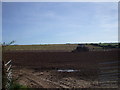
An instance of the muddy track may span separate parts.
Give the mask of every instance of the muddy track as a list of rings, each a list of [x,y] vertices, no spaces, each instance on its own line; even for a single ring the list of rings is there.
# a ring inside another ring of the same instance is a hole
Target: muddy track
[[[66,85],[57,83],[58,82],[51,81],[47,79],[39,77],[35,75],[31,72],[27,70],[27,73],[26,70],[24,71],[25,70],[20,71],[25,75],[25,79],[26,77],[29,81],[30,79],[30,82],[36,83],[38,85],[43,87],[44,88],[70,88]]]

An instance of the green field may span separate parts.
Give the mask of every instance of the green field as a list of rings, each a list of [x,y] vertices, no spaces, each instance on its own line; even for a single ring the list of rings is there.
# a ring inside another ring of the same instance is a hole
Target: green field
[[[25,50],[34,50],[49,51],[65,51],[70,52],[76,49],[79,44],[48,44],[44,45],[10,45],[3,48],[5,50],[11,50],[9,51],[14,50],[22,50],[20,51]],[[108,45],[118,47],[118,44],[116,43],[101,43],[99,44],[95,44],[97,45],[91,44],[81,44],[83,45],[88,48],[90,49],[88,50],[103,50],[104,45],[105,46],[110,46]]]
[[[106,46],[109,45],[114,46],[118,46],[118,43],[102,43],[98,45]]]
[[[54,51],[58,50],[59,52],[59,50],[64,51],[62,50],[67,51],[71,51],[75,49],[77,49],[75,48],[79,45],[75,44],[69,44],[71,45],[67,44],[50,44],[46,45],[12,45],[5,47],[5,50],[41,50],[45,51],[43,50],[47,51],[45,50],[49,51],[53,51],[56,50]]]

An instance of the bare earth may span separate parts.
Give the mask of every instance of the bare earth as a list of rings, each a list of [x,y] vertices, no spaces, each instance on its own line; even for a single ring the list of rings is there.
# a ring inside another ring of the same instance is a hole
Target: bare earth
[[[4,52],[3,55],[3,59],[6,61],[12,59],[13,73],[13,79],[14,79],[21,84],[30,88],[101,88],[101,85],[98,83],[99,67],[100,69],[99,64],[100,62],[109,61],[118,60],[118,51],[103,51],[85,52],[76,53],[68,52],[33,52],[25,51],[27,52],[19,51],[12,52],[14,51],[10,52]],[[81,71],[73,72],[58,72],[57,69],[70,69],[68,68],[79,70]],[[112,88],[117,86],[109,86],[109,88]]]
[[[20,69],[18,72],[18,68],[17,70],[14,70],[14,72],[13,76],[17,81],[18,82],[23,85],[25,85],[31,88],[91,88],[100,86],[98,85],[98,81],[85,80],[84,77],[82,80],[82,77],[79,77],[75,75],[71,74],[71,72],[58,72],[54,70],[38,71],[40,72],[30,69],[32,70],[28,69]]]

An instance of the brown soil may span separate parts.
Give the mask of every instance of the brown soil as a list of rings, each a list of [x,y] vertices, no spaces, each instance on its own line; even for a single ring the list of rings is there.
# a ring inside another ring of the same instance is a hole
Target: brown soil
[[[100,87],[98,83],[99,67],[100,69],[99,63],[101,62],[118,60],[118,52],[120,51],[102,51],[84,52],[75,53],[69,52],[37,52],[25,51],[27,52],[17,51],[12,52],[8,51],[10,52],[4,52],[3,55],[3,60],[6,61],[12,59],[13,73],[13,78],[18,82],[32,88],[93,88]],[[81,71],[79,72],[70,73],[68,72],[57,72],[57,69],[76,69]]]
[[[47,70],[43,71],[35,72],[34,70],[30,69],[18,69],[20,70],[16,69],[18,70],[14,70],[14,74],[13,75],[14,79],[22,85],[25,85],[30,88],[91,88],[100,86],[98,85],[98,81],[92,81],[79,78],[77,77],[79,76],[73,75],[75,76],[71,75],[71,73],[66,73],[65,77],[64,74],[65,73],[58,73],[58,72],[54,70],[50,71],[52,70],[45,71]]]

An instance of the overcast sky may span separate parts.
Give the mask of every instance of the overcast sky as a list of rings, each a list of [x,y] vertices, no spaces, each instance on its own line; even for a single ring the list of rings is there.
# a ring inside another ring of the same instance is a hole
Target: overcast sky
[[[5,42],[9,42],[13,40],[15,40],[17,45],[18,44],[38,44],[67,43],[77,43],[98,42],[117,42],[118,40],[118,3],[116,2],[110,2],[112,3],[106,2],[101,3],[99,2],[71,2],[57,2],[59,3],[51,2],[41,2],[37,3],[29,2],[21,2],[15,3],[3,2],[2,6],[2,13],[3,37],[3,41]]]

